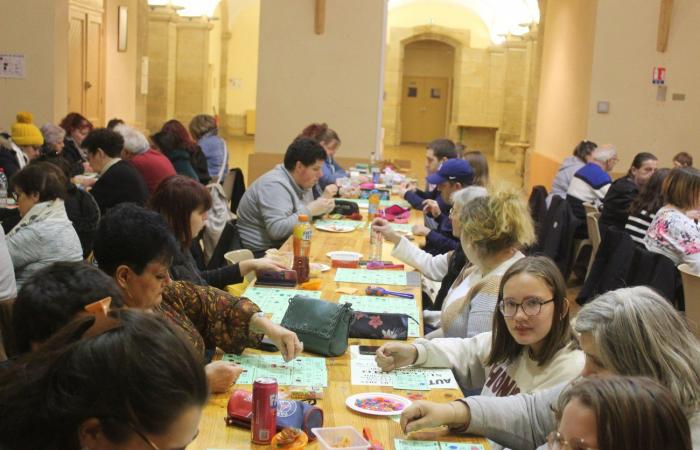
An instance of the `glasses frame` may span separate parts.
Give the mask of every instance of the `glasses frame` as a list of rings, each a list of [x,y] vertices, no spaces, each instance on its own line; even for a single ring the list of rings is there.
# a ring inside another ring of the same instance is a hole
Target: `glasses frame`
[[[576,445],[578,449],[589,450],[599,450],[595,447],[590,447],[586,442],[581,439],[576,438],[570,441],[563,439],[562,435],[557,431],[552,431],[547,437],[548,450],[571,450],[573,449],[572,445]]]
[[[504,317],[509,318],[515,317],[518,313],[518,309],[522,309],[523,313],[528,317],[533,317],[539,315],[541,311],[543,305],[554,302],[554,298],[547,300],[540,299],[537,297],[526,298],[522,303],[516,305],[514,313],[511,315],[505,315],[505,299],[500,299],[498,306],[499,311]],[[540,301],[536,302],[539,304],[539,310],[534,314],[528,314],[525,310],[523,306],[525,302],[530,300],[534,300],[536,299]]]

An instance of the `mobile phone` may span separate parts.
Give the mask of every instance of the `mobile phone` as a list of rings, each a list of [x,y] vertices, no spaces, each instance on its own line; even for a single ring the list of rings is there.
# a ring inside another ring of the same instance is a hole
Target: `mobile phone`
[[[379,346],[374,346],[360,345],[359,347],[359,351],[360,355],[375,355],[377,350],[379,349]]]

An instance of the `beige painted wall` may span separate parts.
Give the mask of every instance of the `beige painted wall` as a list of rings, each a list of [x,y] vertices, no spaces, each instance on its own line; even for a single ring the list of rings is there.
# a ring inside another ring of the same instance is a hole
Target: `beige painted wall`
[[[537,122],[535,130],[535,139],[530,160],[529,182],[531,185],[542,184],[549,187],[558,166],[580,140],[589,136],[593,139],[599,138],[588,133],[588,113],[593,55],[593,41],[594,37],[597,0],[548,0],[545,14],[543,46]],[[629,20],[629,14],[626,18],[631,24],[637,21]],[[619,35],[630,40],[629,35]]]
[[[213,27],[209,34],[209,51],[208,62],[209,94],[206,102],[205,109],[200,112],[212,115],[219,114],[219,105],[220,85],[219,81],[221,64],[221,41],[222,29],[220,19],[213,22]],[[220,4],[216,9],[214,15],[216,17],[220,17],[221,12]]]
[[[369,157],[370,153],[379,149],[384,46],[386,19],[386,0],[328,0],[326,6],[325,34],[319,35],[314,34],[314,2],[310,0],[262,0],[261,14],[258,82],[256,151],[282,153],[304,126],[313,121],[325,121],[342,136],[343,144],[339,156]]]
[[[65,64],[68,50],[68,0],[35,0],[30,2],[26,1],[3,1],[0,17],[0,53],[23,54],[26,59],[27,79],[0,79],[0,129],[9,129],[18,111],[31,111],[34,115],[34,121],[38,125],[51,121],[57,121],[65,115],[67,104],[67,68]]]
[[[260,7],[260,0],[237,1],[238,8],[232,8],[230,31],[228,71],[229,75],[226,92],[227,112],[231,115],[243,115],[248,110],[254,110],[256,105],[258,66]]]
[[[136,124],[136,96],[140,95],[137,91],[137,76],[138,48],[137,44],[138,28],[137,14],[139,7],[138,0],[105,0],[105,123],[111,119],[117,117],[130,124]],[[118,6],[126,6],[128,14],[127,47],[127,52],[118,52]]]
[[[454,67],[454,48],[441,42],[428,40],[429,41],[420,41],[406,45],[404,56],[404,76],[415,76],[452,78]]]
[[[662,166],[670,166],[673,155],[680,151],[690,152],[700,163],[700,127],[697,122],[700,117],[700,29],[700,2],[692,0],[678,0],[674,1],[668,48],[664,54],[656,51],[657,28],[659,13],[659,2],[640,2],[633,0],[598,1],[598,8],[590,99],[588,112],[589,136],[598,142],[611,142],[617,145],[621,158],[619,169],[627,168],[638,151],[651,151],[659,157]],[[650,81],[653,66],[667,67],[666,84],[668,88],[667,100],[663,103],[656,100],[657,89]],[[610,114],[596,113],[596,103],[601,100],[610,101]],[[672,93],[686,94],[686,101],[672,101]],[[633,21],[630,13],[634,9]]]
[[[467,29],[471,31],[471,46],[475,48],[488,48],[491,44],[488,30],[482,20],[473,12],[465,8],[448,4],[432,4],[427,3],[414,3],[391,9],[388,18],[389,35],[392,28],[409,28],[419,26],[432,25],[458,29]]]

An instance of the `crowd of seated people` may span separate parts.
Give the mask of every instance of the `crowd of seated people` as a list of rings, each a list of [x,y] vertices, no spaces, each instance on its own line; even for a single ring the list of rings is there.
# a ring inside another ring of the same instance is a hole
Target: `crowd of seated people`
[[[229,168],[229,150],[213,115],[197,115],[187,124],[172,119],[150,136],[116,118],[100,129],[78,113],[69,113],[59,124],[36,126],[30,113],[21,113],[0,140],[0,166],[9,178],[8,197],[16,203],[0,209],[0,338],[0,385],[0,448],[184,448],[197,437],[201,415],[211,393],[227,393],[243,371],[239,365],[215,359],[216,349],[235,354],[270,341],[288,362],[304,351],[298,335],[269,319],[253,301],[226,291],[255,271],[284,269],[288,266],[264,254],[288,241],[300,217],[318,218],[334,210],[339,180],[351,172],[334,160],[342,140],[326,123],[312,123],[294,137],[277,165],[249,184],[235,213],[235,233],[256,258],[213,268],[198,246]],[[374,357],[379,369],[390,372],[407,366],[451,368],[466,398],[444,403],[416,401],[401,414],[401,428],[421,438],[435,437],[434,427],[486,436],[494,449],[505,448],[691,449],[700,447],[700,345],[682,315],[669,300],[643,285],[604,292],[578,310],[567,290],[567,281],[553,260],[528,253],[537,236],[523,193],[490,174],[486,155],[440,137],[427,144],[425,190],[407,183],[400,194],[424,221],[412,228],[424,247],[397,233],[386,218],[375,218],[370,227],[391,243],[391,255],[423,274],[424,337],[410,343],[386,342]],[[600,212],[600,228],[626,230],[638,245],[700,273],[700,175],[688,153],[675,154],[672,169],[663,169],[659,157],[647,152],[637,153],[624,177],[611,179],[618,156],[614,146],[581,141],[556,174],[550,199],[559,195],[583,221],[588,202]]]

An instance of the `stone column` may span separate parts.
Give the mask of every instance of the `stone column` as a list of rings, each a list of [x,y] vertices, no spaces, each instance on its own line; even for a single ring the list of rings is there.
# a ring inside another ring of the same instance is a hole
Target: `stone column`
[[[212,114],[206,107],[210,88],[209,82],[210,78],[209,55],[210,30],[215,26],[204,18],[193,18],[191,19],[181,19],[177,25],[177,43],[175,73],[175,95],[174,116],[186,126],[195,115],[203,113]]]
[[[159,131],[164,122],[174,117],[175,109],[175,77],[177,38],[177,27],[178,17],[174,9],[166,7],[151,8],[148,23],[148,50],[149,64],[146,127],[151,132]]]

